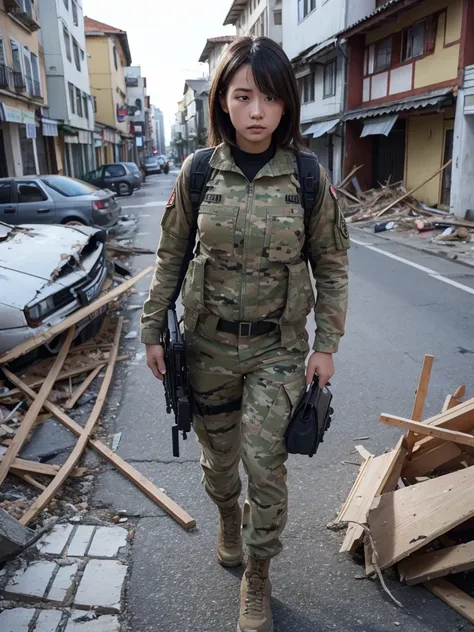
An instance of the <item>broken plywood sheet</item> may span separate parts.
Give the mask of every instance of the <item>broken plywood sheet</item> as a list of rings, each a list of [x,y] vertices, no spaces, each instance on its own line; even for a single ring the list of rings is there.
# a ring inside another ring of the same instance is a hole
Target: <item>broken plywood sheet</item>
[[[421,583],[432,579],[436,579],[453,573],[457,573],[470,570],[474,568],[474,541],[469,543],[457,545],[423,554],[414,556],[402,561],[398,566],[400,575],[400,579],[410,585]]]
[[[474,466],[386,494],[375,499],[368,515],[368,522],[378,557],[378,564],[382,570],[393,565],[466,520],[474,516],[473,490],[474,480]]]
[[[438,579],[423,583],[425,584],[423,585],[431,592],[464,617],[469,621],[474,624],[474,599],[464,592],[449,582],[443,579]]]

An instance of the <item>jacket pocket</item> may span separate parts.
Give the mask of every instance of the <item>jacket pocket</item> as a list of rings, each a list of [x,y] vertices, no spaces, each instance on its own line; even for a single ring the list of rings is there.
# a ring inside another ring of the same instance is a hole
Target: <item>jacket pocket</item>
[[[208,259],[207,255],[200,254],[190,262],[185,278],[182,289],[182,303],[185,308],[197,314],[209,313],[205,307],[204,302],[205,267]]]
[[[304,236],[305,232],[304,221],[304,210],[300,207],[267,207],[267,233],[265,245],[268,253],[268,257],[269,261],[285,263],[298,259],[302,248],[304,244]]]
[[[282,447],[285,433],[290,421],[292,414],[305,391],[306,386],[305,373],[303,372],[295,379],[287,383],[282,384],[263,424],[260,436],[271,445],[271,451],[274,452]]]
[[[315,298],[307,264],[305,260],[297,263],[287,265],[288,273],[288,283],[286,305],[282,317],[282,323],[303,323],[315,304]]]
[[[200,208],[198,218],[199,238],[204,247],[209,251],[217,251],[230,255],[234,255],[234,241],[237,215],[239,210],[238,206],[232,206],[213,204],[202,204]]]

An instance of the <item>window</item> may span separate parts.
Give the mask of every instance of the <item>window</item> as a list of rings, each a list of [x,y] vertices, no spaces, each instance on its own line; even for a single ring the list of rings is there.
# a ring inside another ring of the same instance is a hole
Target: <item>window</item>
[[[42,178],[43,183],[55,191],[67,197],[71,197],[89,195],[95,191],[95,188],[83,182],[64,176],[53,176],[55,175]],[[100,173],[99,175],[96,177],[100,177]]]
[[[6,63],[6,56],[4,42],[3,36],[0,33],[0,65],[4,66],[8,65]]]
[[[12,190],[11,183],[9,182],[4,182],[0,183],[0,204],[11,204],[12,202]]]
[[[113,48],[113,53],[115,69],[118,70],[118,59],[117,50],[115,46]]]
[[[324,66],[324,90],[323,97],[326,98],[336,95],[336,87],[337,65],[337,59],[333,59]]]
[[[11,44],[13,64],[13,68],[14,72],[22,73],[23,69],[21,58],[20,48],[18,44],[13,40],[11,40]]]
[[[83,62],[85,59],[85,53],[83,49],[80,49],[81,59]]]
[[[69,0],[63,0],[65,6],[68,11],[69,9]]]
[[[74,115],[75,111],[75,100],[74,85],[69,82],[68,84],[69,96],[71,111]]]
[[[71,41],[69,33],[66,27],[63,27],[63,31],[65,47],[66,51],[67,59],[72,62],[71,47]]]
[[[425,37],[427,24],[426,20],[415,25],[403,32],[402,61],[409,60],[423,55],[425,46]]]
[[[93,104],[93,109],[95,115],[97,112],[97,100],[96,96],[92,96]]]
[[[32,53],[31,54],[31,65],[32,67],[34,96],[42,96],[41,81],[39,65],[38,56]]]
[[[279,11],[275,11],[273,12],[274,20],[274,25],[282,25],[282,12],[280,9]]]
[[[298,21],[302,21],[309,13],[316,9],[316,0],[298,0]]]
[[[81,117],[83,116],[82,107],[82,97],[81,92],[77,87],[75,88],[76,94],[76,111],[77,115]]]
[[[89,112],[88,95],[84,93],[82,97],[83,101],[83,114],[86,119],[89,120]]]
[[[116,164],[114,165],[108,165],[105,169],[105,173],[103,174],[107,177],[120,177],[127,174],[126,173],[125,169],[122,165]]]
[[[300,79],[300,87],[301,99],[302,103],[307,103],[315,100],[315,74],[314,72],[307,75]]]
[[[23,183],[18,186],[18,203],[25,203],[40,202],[48,199],[47,197],[38,185],[32,182],[30,183]]]
[[[73,37],[73,51],[75,64],[78,71],[82,70],[81,69],[81,62],[80,58],[79,47],[77,42]]]
[[[23,48],[24,65],[25,69],[26,81],[27,90],[31,96],[34,94],[33,87],[33,79],[31,62],[30,53],[29,49],[25,46]]]
[[[72,6],[73,20],[75,25],[77,26],[79,25],[78,12],[78,8],[76,3],[75,0],[72,0]]]
[[[375,54],[375,71],[379,71],[384,70],[390,67],[391,63],[392,55],[392,38],[390,37],[381,41],[376,45]]]

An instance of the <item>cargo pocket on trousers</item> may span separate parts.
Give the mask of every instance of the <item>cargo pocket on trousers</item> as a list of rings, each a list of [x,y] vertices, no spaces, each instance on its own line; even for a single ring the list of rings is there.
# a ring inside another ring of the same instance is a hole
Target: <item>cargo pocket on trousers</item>
[[[282,384],[262,426],[260,437],[270,444],[270,449],[273,453],[281,448],[285,433],[293,411],[299,402],[306,389],[306,379],[303,372],[299,377],[286,384]]]
[[[193,420],[193,426],[199,441],[201,445],[208,448],[212,451],[223,455],[230,454],[240,447],[240,438],[241,426],[240,419],[233,415],[228,414],[224,415],[216,415],[214,419],[207,417],[205,422],[204,417],[195,414]]]
[[[205,269],[208,257],[201,254],[194,258],[190,263],[184,281],[182,289],[182,303],[185,309],[185,327],[192,331],[195,329],[199,314],[209,313],[204,304]]]

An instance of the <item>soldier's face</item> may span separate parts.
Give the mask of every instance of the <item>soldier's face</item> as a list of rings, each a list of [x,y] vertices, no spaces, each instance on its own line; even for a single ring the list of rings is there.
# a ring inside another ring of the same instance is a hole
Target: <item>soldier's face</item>
[[[232,123],[236,131],[236,140],[238,145],[242,150],[254,153],[263,152],[269,147],[273,133],[277,128],[284,113],[284,103],[276,97],[264,94],[258,90],[250,66],[245,64],[237,71],[229,85],[227,92],[221,99],[221,105],[225,112],[229,114]]]

